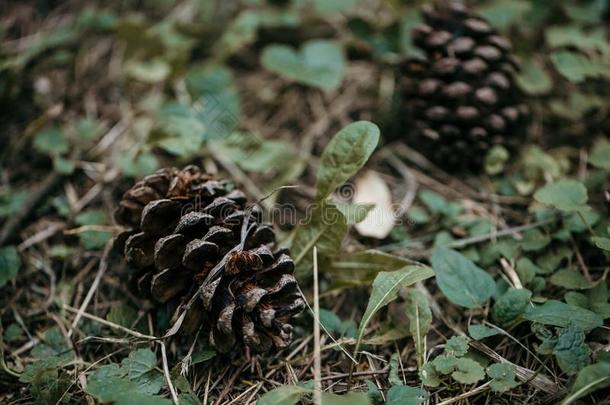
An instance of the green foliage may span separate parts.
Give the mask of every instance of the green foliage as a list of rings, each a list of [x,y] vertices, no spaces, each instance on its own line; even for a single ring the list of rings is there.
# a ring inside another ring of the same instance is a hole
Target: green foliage
[[[81,243],[85,249],[96,250],[102,248],[112,237],[111,231],[89,230],[78,233],[78,235]],[[84,226],[95,225],[103,225],[107,223],[106,215],[103,211],[91,209],[82,212],[76,216],[75,221],[78,225]]]
[[[610,386],[610,362],[603,360],[599,362],[585,367],[578,373],[577,377],[572,386],[569,395],[562,401],[561,405],[567,405],[592,392]]]
[[[505,392],[511,390],[519,385],[515,378],[516,376],[514,368],[512,365],[504,363],[497,363],[492,365],[487,368],[487,373],[490,378],[492,378],[490,385],[491,389],[496,392]]]
[[[334,258],[327,272],[332,275],[333,279],[340,284],[355,285],[370,284],[379,272],[392,272],[413,264],[413,262],[403,258],[376,250],[367,250],[352,253],[341,257]]]
[[[138,349],[122,360],[121,365],[111,364],[100,367],[88,376],[86,392],[102,402],[112,402],[118,405],[137,404],[153,404],[157,405],[171,404],[171,401],[156,395],[165,383],[163,374],[155,368],[157,360],[155,354],[149,349]]]
[[[583,330],[571,323],[567,327],[562,329],[558,336],[553,352],[558,364],[563,371],[569,374],[575,374],[584,367],[590,364],[591,351],[585,342],[585,334]]]
[[[423,403],[427,400],[428,396],[427,392],[420,388],[403,385],[394,385],[388,390],[387,395],[387,405],[418,405]]]
[[[456,251],[441,247],[433,250],[431,261],[439,287],[445,296],[452,302],[458,305],[468,308],[475,308],[480,307],[491,297],[495,290],[495,284],[492,277],[483,270],[478,267],[471,261]]]
[[[276,44],[270,45],[264,49],[261,58],[262,65],[267,69],[297,82],[329,91],[337,89],[340,85],[343,79],[346,62],[340,44],[335,41],[325,40],[310,40],[304,44],[298,52],[289,46]]]
[[[16,248],[13,246],[6,246],[0,248],[0,287],[3,287],[6,283],[15,278],[20,268],[21,264],[21,260],[18,253]]]
[[[316,183],[317,195],[318,200],[324,199],[338,187],[344,183],[358,171],[367,161],[375,149],[379,140],[380,129],[374,124],[365,121],[361,121],[350,124],[337,133],[331,140],[322,154],[320,160],[320,166],[318,170]]]
[[[484,339],[488,337],[494,336],[500,333],[498,330],[484,325],[476,324],[478,325],[468,325],[468,332],[471,338],[475,340],[480,340]]]
[[[508,325],[524,314],[530,303],[532,292],[526,289],[518,289],[510,288],[494,303],[491,314],[493,319],[501,325]]]
[[[531,306],[526,309],[524,317],[533,322],[537,322],[542,324],[563,327],[567,327],[570,323],[586,332],[598,327],[602,326],[603,322],[602,318],[597,314],[591,311],[579,307],[566,304],[556,300],[549,300],[542,305]]]
[[[538,202],[552,206],[563,211],[579,211],[583,210],[588,199],[586,187],[580,182],[572,180],[561,180],[554,183],[548,184],[536,192],[534,197]]]

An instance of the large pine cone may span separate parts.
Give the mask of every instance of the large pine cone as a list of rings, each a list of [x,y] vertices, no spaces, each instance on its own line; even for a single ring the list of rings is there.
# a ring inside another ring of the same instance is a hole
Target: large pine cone
[[[420,149],[431,161],[448,170],[480,170],[487,151],[496,145],[505,145],[510,149],[516,146],[523,135],[528,114],[528,107],[522,103],[520,93],[513,79],[519,66],[511,54],[511,47],[507,39],[501,36],[483,19],[470,14],[460,1],[452,0],[423,10],[425,24],[416,27],[413,32],[414,44],[423,51],[425,58],[405,61],[402,73],[403,104],[405,111],[404,127],[410,144]]]
[[[134,280],[138,290],[159,302],[172,304],[175,309],[174,321],[188,308],[180,333],[192,333],[200,329],[208,333],[210,344],[222,352],[226,352],[242,342],[258,352],[285,347],[291,342],[292,334],[291,318],[302,311],[304,303],[298,292],[297,283],[293,275],[294,264],[286,250],[274,250],[275,236],[272,226],[260,223],[261,211],[257,205],[246,206],[247,200],[245,194],[238,190],[232,190],[229,182],[216,180],[192,165],[181,170],[173,168],[160,170],[138,182],[125,193],[115,214],[116,221],[129,229],[124,248],[124,255],[129,266],[135,270]]]

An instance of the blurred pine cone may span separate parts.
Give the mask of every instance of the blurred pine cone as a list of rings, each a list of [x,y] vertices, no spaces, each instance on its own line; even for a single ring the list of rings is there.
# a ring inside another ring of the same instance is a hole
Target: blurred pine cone
[[[405,110],[404,127],[408,137],[408,143],[418,149],[433,162],[448,170],[466,170],[479,171],[488,150],[497,145],[505,145],[509,149],[515,146],[523,136],[529,108],[522,102],[520,93],[513,79],[519,66],[511,53],[511,47],[507,39],[501,36],[482,18],[470,14],[460,1],[451,0],[423,10],[425,23],[415,28],[413,34],[414,43],[426,56],[422,59],[412,59],[405,62],[402,73],[403,105]]]
[[[116,221],[129,229],[123,237],[125,258],[129,266],[135,270],[134,281],[139,291],[159,302],[172,304],[175,309],[174,322],[188,308],[180,332],[193,333],[203,326],[202,331],[208,332],[210,344],[222,352],[230,351],[236,344],[243,343],[259,352],[286,347],[291,341],[292,333],[291,318],[302,311],[304,303],[298,292],[297,283],[293,275],[294,264],[286,250],[274,250],[275,236],[272,226],[261,223],[261,211],[257,205],[246,207],[247,200],[245,194],[238,190],[231,190],[230,182],[217,180],[192,165],[181,170],[170,168],[162,169],[138,182],[125,193],[115,213]]]

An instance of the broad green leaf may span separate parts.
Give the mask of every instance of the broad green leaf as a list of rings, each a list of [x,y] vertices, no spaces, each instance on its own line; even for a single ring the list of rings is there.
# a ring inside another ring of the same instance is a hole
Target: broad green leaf
[[[365,250],[347,255],[343,255],[334,259],[328,271],[333,276],[333,280],[342,284],[352,284],[356,285],[363,284],[370,284],[378,273],[383,271],[388,272],[397,270],[413,264],[413,262],[400,257],[376,250]]]
[[[536,251],[540,250],[548,245],[551,241],[551,237],[547,234],[538,229],[534,229],[524,232],[522,243],[522,248],[525,252]]]
[[[127,328],[132,328],[137,319],[138,314],[136,310],[131,306],[125,303],[113,306],[112,306],[109,312],[106,317],[107,320]]]
[[[399,45],[401,53],[406,57],[411,58],[423,57],[423,53],[420,48],[415,46],[412,39],[412,33],[414,28],[422,23],[422,17],[420,11],[416,8],[409,7],[404,13],[400,21],[400,40]]]
[[[148,144],[151,146],[157,146],[174,155],[186,157],[196,154],[201,150],[204,140],[209,134],[209,128],[204,121],[206,116],[202,113],[203,117],[200,118],[198,113],[189,106],[185,104],[176,102],[169,102],[163,104],[158,110],[155,115],[156,121],[155,126],[148,136]],[[219,114],[223,113],[224,109],[220,108]],[[204,108],[203,111],[207,113],[208,109]]]
[[[335,205],[343,214],[346,218],[348,224],[352,225],[363,221],[374,206],[374,204],[364,204],[342,203],[335,203]]]
[[[329,333],[334,334],[341,336],[356,337],[357,329],[354,321],[350,320],[346,321],[342,321],[337,315],[330,311],[325,309],[320,309],[320,322]]]
[[[6,283],[14,278],[17,274],[21,266],[21,260],[18,253],[16,248],[13,246],[6,246],[0,248],[0,287],[3,287]]]
[[[591,239],[594,244],[599,248],[606,251],[610,251],[610,238],[598,237],[592,237]]]
[[[406,310],[407,317],[409,320],[409,330],[414,340],[417,355],[418,367],[423,366],[427,349],[426,340],[426,336],[430,328],[432,321],[432,315],[426,295],[411,287],[407,292],[405,296]]]
[[[468,351],[468,339],[463,336],[454,336],[447,340],[445,346],[444,351],[446,355],[456,357],[460,357],[465,355]]]
[[[481,307],[493,294],[495,290],[495,284],[492,277],[486,272],[478,267],[471,261],[456,251],[443,247],[439,247],[434,249],[431,260],[432,265],[439,287],[445,296],[453,303],[464,307],[471,308]]]
[[[215,139],[221,139],[229,135],[236,129],[241,111],[241,104],[238,90],[235,84],[234,77],[230,69],[217,65],[196,65],[188,71],[185,77],[187,89],[193,101],[194,116],[205,129],[205,134],[196,134],[206,140]]]
[[[572,51],[562,50],[551,53],[551,59],[559,72],[569,80],[576,83],[582,82],[588,78],[610,77],[610,62],[606,59],[593,57],[588,57],[582,54]]]
[[[401,288],[408,286],[433,276],[434,274],[430,268],[422,266],[409,266],[404,269],[392,272],[380,272],[375,279],[373,283],[372,290],[367,306],[359,327],[355,350],[356,354],[366,329],[372,318],[379,310],[397,298],[398,292]]]
[[[510,156],[508,150],[504,147],[500,145],[496,145],[489,151],[485,157],[485,169],[486,173],[493,176],[501,173],[504,169],[504,167]]]
[[[134,351],[129,354],[128,358],[123,359],[121,363],[121,367],[127,374],[128,378],[135,379],[140,377],[155,367],[157,362],[156,355],[150,349],[146,348],[147,349],[139,349]]]
[[[140,153],[135,158],[124,154],[118,155],[116,162],[122,173],[127,176],[137,178],[143,177],[156,171],[160,165],[156,157],[153,153]]]
[[[481,340],[485,338],[497,335],[500,333],[498,330],[481,324],[477,324],[475,325],[473,324],[468,326],[468,332],[471,337],[475,340]]]
[[[347,232],[347,223],[345,218],[341,212],[331,202],[321,201],[319,205],[311,212],[311,220],[299,226],[295,231],[294,237],[291,248],[295,262],[297,274],[301,276],[309,274],[313,265],[313,248],[316,247],[319,255],[329,257],[335,255],[340,249],[343,240]]]
[[[610,171],[610,141],[604,138],[600,138],[600,139],[596,141],[589,157],[589,161],[593,166]]]
[[[510,390],[518,386],[520,384],[515,380],[516,374],[514,368],[512,365],[504,363],[495,363],[487,368],[487,373],[490,378],[492,378],[490,385],[492,391],[502,393]]]
[[[322,392],[322,404],[325,405],[373,405],[369,397],[366,393],[350,392],[344,395],[333,394],[326,392]]]
[[[325,149],[320,159],[320,164],[317,175],[316,187],[318,200],[324,199],[336,189],[356,173],[366,162],[376,147],[379,140],[379,128],[374,124],[367,121],[359,121],[348,125],[341,130],[334,136]]]
[[[19,381],[23,383],[31,383],[42,373],[53,370],[57,370],[67,365],[73,359],[68,356],[58,355],[60,356],[56,356],[52,356],[42,359],[40,359],[26,366],[24,370],[19,377]]]
[[[529,60],[524,63],[521,71],[516,79],[518,85],[523,91],[531,95],[542,95],[548,93],[551,89],[552,91],[553,83],[550,76],[542,65],[533,60]]]
[[[555,207],[556,208],[563,211],[577,211],[583,209],[588,199],[586,187],[581,182],[573,180],[560,180],[554,183],[549,183],[535,193],[534,197],[538,202]]]
[[[193,365],[206,362],[207,361],[213,358],[218,354],[215,350],[202,350],[193,354],[191,364]]]
[[[69,149],[69,145],[63,132],[59,127],[51,127],[40,132],[35,136],[33,144],[34,148],[39,152],[54,155],[58,155],[66,153]]]
[[[388,390],[387,395],[387,405],[418,405],[424,403],[428,397],[428,393],[424,390],[420,388],[416,387],[412,387],[404,385],[394,385]]]
[[[432,362],[427,362],[422,368],[419,373],[421,379],[423,384],[430,387],[437,387],[442,383],[438,375],[435,367]]]
[[[568,405],[588,394],[597,390],[608,387],[610,386],[610,362],[601,361],[599,362],[585,367],[579,372],[575,381],[571,388],[570,393],[562,402],[561,405]]]
[[[591,285],[581,273],[577,271],[569,269],[560,269],[551,276],[549,280],[552,284],[569,289],[587,289],[591,287]]]
[[[603,325],[603,320],[599,315],[591,311],[575,306],[569,305],[559,301],[553,300],[549,300],[542,305],[533,306],[529,306],[524,314],[525,318],[533,322],[537,322],[546,325],[551,325],[561,327],[567,327],[571,321],[575,327],[578,327],[587,332]]]
[[[469,358],[458,358],[456,362],[456,370],[451,375],[454,380],[463,384],[473,384],[481,380],[485,377],[485,370],[478,362],[473,360]]]
[[[268,46],[262,51],[261,62],[266,69],[303,84],[320,88],[326,91],[335,90],[340,86],[344,76],[346,63],[343,49],[337,41],[316,39],[305,43],[299,51],[286,45],[274,44]]]
[[[585,31],[581,27],[574,25],[569,26],[558,26],[550,27],[545,30],[546,39],[550,46],[554,48],[565,47],[572,47],[584,50],[590,50],[610,53],[610,44],[607,40],[605,30],[600,29]]]
[[[491,313],[493,319],[501,325],[507,325],[513,322],[520,316],[524,314],[530,303],[532,292],[526,289],[519,289],[509,288],[494,304]]]
[[[553,352],[561,369],[568,374],[575,374],[584,367],[590,364],[591,351],[589,347],[585,342],[585,334],[583,330],[571,323],[560,332],[556,343]]]
[[[494,26],[502,30],[507,29],[512,25],[522,20],[524,16],[532,7],[528,1],[522,0],[498,0],[490,3],[485,3],[485,5],[477,8],[478,13],[488,20]]]
[[[335,0],[331,1],[325,0],[313,0],[314,7],[317,12],[321,14],[329,15],[348,12],[351,8],[358,4],[360,0]]]
[[[257,405],[293,405],[300,401],[303,397],[311,392],[311,390],[297,385],[283,385],[268,392],[257,401]]]

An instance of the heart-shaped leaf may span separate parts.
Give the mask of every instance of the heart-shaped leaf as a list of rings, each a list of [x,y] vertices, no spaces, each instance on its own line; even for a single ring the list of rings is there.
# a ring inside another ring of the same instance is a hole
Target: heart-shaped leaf
[[[304,44],[298,52],[289,46],[276,44],[270,45],[263,50],[261,63],[264,67],[291,80],[328,91],[336,89],[340,86],[343,78],[346,64],[342,48],[337,42],[328,40],[310,40]]]

